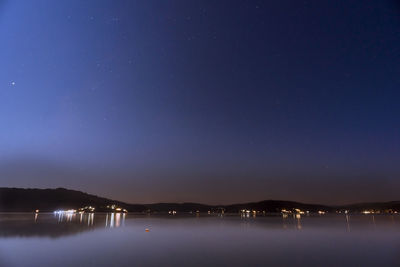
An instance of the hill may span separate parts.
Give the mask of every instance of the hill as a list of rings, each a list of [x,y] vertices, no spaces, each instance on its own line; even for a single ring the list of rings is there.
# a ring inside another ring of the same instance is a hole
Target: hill
[[[28,212],[38,209],[42,211],[52,211],[60,209],[77,209],[86,206],[94,206],[98,210],[104,209],[107,205],[114,204],[131,211],[144,211],[146,208],[142,205],[132,205],[117,201],[92,195],[78,191],[61,188],[53,189],[32,189],[10,188],[0,188],[0,211],[3,212],[13,211]]]
[[[97,211],[106,211],[108,205],[116,205],[131,212],[156,212],[163,213],[171,211],[182,212],[209,212],[218,212],[222,210],[229,213],[237,213],[243,210],[251,210],[271,212],[279,212],[283,209],[290,210],[299,209],[305,211],[315,212],[322,211],[334,212],[338,210],[347,210],[351,212],[360,212],[366,210],[384,211],[391,212],[396,211],[400,212],[400,201],[367,203],[361,203],[349,205],[337,206],[331,206],[316,204],[308,204],[290,201],[274,200],[266,200],[258,202],[243,203],[228,205],[208,205],[196,203],[166,203],[144,204],[130,204],[115,200],[104,198],[78,191],[61,188],[53,189],[33,189],[11,188],[0,188],[0,212],[32,212],[37,209],[49,212],[60,209],[78,209],[82,207],[89,206],[95,207]]]

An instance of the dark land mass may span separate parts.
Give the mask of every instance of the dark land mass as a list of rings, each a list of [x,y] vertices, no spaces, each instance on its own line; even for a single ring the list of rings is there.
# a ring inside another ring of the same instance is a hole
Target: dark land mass
[[[106,206],[115,205],[130,212],[141,212],[166,213],[170,211],[183,212],[218,212],[237,213],[243,210],[254,210],[260,212],[281,212],[282,209],[290,210],[299,209],[303,211],[316,212],[321,211],[332,212],[348,210],[350,212],[360,212],[366,210],[372,210],[384,212],[400,212],[400,201],[372,203],[363,203],[339,206],[331,206],[315,204],[308,204],[290,201],[272,200],[268,200],[257,202],[227,205],[208,205],[196,203],[167,203],[145,204],[130,204],[119,201],[104,198],[78,191],[61,188],[53,189],[33,189],[11,188],[0,188],[0,212],[32,212],[38,209],[42,212],[50,212],[61,209],[78,209],[87,206],[95,207],[98,212],[110,210]]]
[[[32,189],[10,188],[0,188],[0,212],[11,212],[15,211],[22,212],[29,212],[37,209],[41,211],[50,211],[70,209],[78,209],[82,207],[89,206],[95,207],[97,211],[100,211],[106,209],[107,205],[114,204],[129,211],[142,211],[147,208],[143,205],[126,204],[122,202],[92,195],[78,191],[61,188],[53,189]]]

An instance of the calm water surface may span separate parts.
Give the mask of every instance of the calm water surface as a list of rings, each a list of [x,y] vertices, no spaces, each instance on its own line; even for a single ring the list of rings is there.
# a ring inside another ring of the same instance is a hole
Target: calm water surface
[[[129,214],[103,214],[60,216],[52,214],[4,214],[0,215],[0,266],[122,266],[400,266],[400,216],[380,215],[335,215],[291,217],[285,218],[278,216],[240,218],[240,216],[226,216],[222,217],[206,215],[200,216],[153,216]]]

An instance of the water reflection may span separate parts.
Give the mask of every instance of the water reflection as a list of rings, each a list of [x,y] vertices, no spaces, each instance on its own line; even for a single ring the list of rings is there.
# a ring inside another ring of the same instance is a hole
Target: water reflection
[[[350,217],[346,212],[346,220],[347,232],[350,232],[350,224],[349,219],[350,221]]]
[[[374,229],[376,228],[375,217],[376,216],[372,215],[372,221]]]
[[[66,213],[60,212],[55,214],[47,213],[22,213],[18,214],[14,213],[4,214],[0,214],[0,237],[11,236],[19,236],[23,237],[34,236],[38,236],[59,237],[59,236],[75,234],[82,232],[94,230],[101,227],[116,228],[122,227],[125,225],[126,213],[110,213],[106,214],[96,213]]]
[[[75,213],[71,213],[57,212],[58,213],[54,213],[54,215],[57,219],[57,220],[59,223],[64,222],[71,222],[76,219],[76,215]]]
[[[136,219],[144,217],[150,219],[158,217],[154,215],[128,215],[124,213],[56,213],[58,214],[44,213],[8,214],[0,214],[0,237],[9,236],[43,236],[56,237],[107,228],[114,229],[124,227],[126,222],[127,218]],[[360,231],[361,229],[374,230],[394,228],[399,226],[400,216],[370,215],[353,215],[348,214],[338,215],[313,216],[309,215],[293,214],[277,214],[274,216],[259,216],[255,217],[249,212],[245,212],[237,216],[229,215],[219,216],[214,216],[222,219],[224,224],[228,221],[241,220],[240,227],[250,228],[255,225],[266,229],[299,230],[305,231],[312,229],[335,225],[336,229],[340,229],[344,232],[349,234],[354,231]],[[198,218],[197,214],[186,217]],[[203,217],[206,219],[213,217]]]
[[[303,229],[302,228],[301,221],[301,215],[300,214],[296,214],[295,218],[296,217],[297,222],[296,226],[298,227],[295,227],[299,230]]]
[[[108,228],[117,228],[125,225],[125,221],[126,215],[125,213],[107,213],[105,221],[105,227]]]
[[[195,214],[180,217],[114,213],[77,213],[70,216],[39,213],[13,214],[0,214],[0,266],[133,266],[262,266],[399,266],[398,249],[400,234],[400,216],[342,214],[325,216],[301,214],[291,214],[284,216],[279,213],[269,216],[251,216],[242,218],[237,214],[226,214],[222,217],[214,216],[204,216],[197,219]],[[48,237],[54,238],[69,235],[75,235],[64,239],[60,238],[48,241]]]
[[[59,223],[72,223],[79,222],[79,224],[84,224],[90,227],[94,226],[95,222],[95,213],[84,213],[82,212],[78,214],[76,213],[55,213],[54,215],[57,219],[58,224]],[[124,226],[125,222],[126,214],[124,213],[107,213],[105,219],[105,227],[112,228],[117,228],[121,226]],[[35,222],[37,221],[38,215],[36,212],[35,217]]]

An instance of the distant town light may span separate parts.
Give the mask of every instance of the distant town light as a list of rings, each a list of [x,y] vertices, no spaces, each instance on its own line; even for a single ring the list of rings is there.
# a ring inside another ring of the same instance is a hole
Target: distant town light
[[[68,214],[72,214],[76,213],[76,210],[75,209],[71,209],[69,210],[57,210],[53,212],[56,214],[65,214],[63,213]]]

